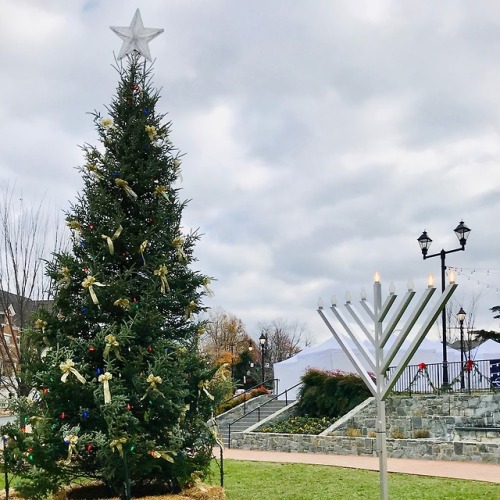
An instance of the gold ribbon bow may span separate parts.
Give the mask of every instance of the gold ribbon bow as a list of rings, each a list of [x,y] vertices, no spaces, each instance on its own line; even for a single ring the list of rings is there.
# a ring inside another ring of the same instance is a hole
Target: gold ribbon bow
[[[110,447],[114,452],[114,449],[116,449],[121,457],[123,457],[123,444],[127,443],[127,438],[117,438],[119,439],[115,439],[110,443]]]
[[[75,364],[71,359],[67,359],[66,361],[61,363],[60,366],[61,371],[62,370],[63,374],[61,377],[61,381],[65,384],[70,373],[73,373],[78,380],[79,381],[83,384],[87,383],[86,382],[86,381],[82,375],[74,368]]]
[[[118,349],[119,345],[114,335],[110,334],[106,336],[105,337],[106,345],[103,354],[103,358],[106,359],[109,357],[109,353],[112,347],[116,357],[118,360],[123,361],[123,358],[121,357]]]
[[[43,333],[48,322],[40,318],[38,318],[35,322],[35,328],[41,330],[42,332]]]
[[[146,381],[150,384],[150,387],[149,388],[154,390],[155,389],[157,388],[157,384],[162,384],[162,378],[158,376],[153,376],[155,375],[151,374],[147,377]]]
[[[165,294],[167,292],[165,291],[170,291],[170,288],[167,279],[167,269],[166,265],[161,265],[159,268],[154,271],[154,275],[159,276],[159,277],[161,281],[161,293]]]
[[[94,286],[104,287],[105,285],[99,282],[97,282],[93,276],[89,276],[82,282],[82,286],[84,289],[88,289],[92,299],[93,303],[97,305],[99,302],[94,290],[93,287]]]
[[[179,236],[173,239],[172,243],[176,251],[177,256],[178,260],[182,262],[187,260],[187,257],[184,251],[183,246],[185,242],[184,238],[183,238]]]
[[[173,165],[176,176],[182,181],[183,179],[180,169],[181,165],[181,161],[177,160],[174,160],[174,164]]]
[[[56,285],[59,286],[63,286],[63,288],[68,288],[68,285],[69,287],[71,281],[70,272],[68,267],[65,266],[61,268],[60,273],[63,277],[61,279],[57,281]]]
[[[87,164],[86,166],[89,171],[99,180],[103,180],[104,179],[104,175],[100,172],[96,166],[92,164]]]
[[[138,197],[136,193],[132,190],[128,184],[128,182],[122,179],[118,178],[115,179],[115,184],[119,187],[123,189],[127,195],[132,201],[136,201]]]
[[[144,265],[145,263],[144,253],[149,243],[148,240],[144,240],[140,245],[139,248],[139,252],[142,258]]]
[[[197,307],[197,303],[194,301],[190,301],[190,302],[186,308],[185,313],[185,319],[189,319],[194,311],[195,311]]]
[[[174,459],[166,452],[162,452],[155,450],[153,450],[148,452],[149,455],[156,459],[161,458],[162,458],[172,463],[174,462]]]
[[[112,304],[118,307],[120,307],[126,310],[130,309],[130,303],[129,299],[123,298],[119,298],[121,299],[118,299]]]
[[[102,233],[101,238],[106,240],[107,242],[109,251],[112,256],[114,253],[114,246],[113,241],[117,239],[120,235],[123,229],[124,228],[120,225],[111,237]]]
[[[204,380],[206,381],[200,381],[199,385],[198,386],[207,396],[209,399],[213,401],[214,400],[214,396],[209,392],[207,388],[209,385],[208,381]]]
[[[209,286],[211,283],[211,279],[207,277],[205,279],[204,277],[202,284],[204,288],[205,292],[205,293],[208,297],[212,297],[214,296],[214,292],[209,288]]]
[[[111,395],[109,386],[109,382],[112,378],[112,374],[108,372],[105,372],[105,373],[99,376],[98,381],[103,383],[104,391],[104,403],[107,404],[111,402]]]
[[[68,446],[68,453],[66,461],[63,463],[68,464],[72,461],[71,460],[73,453],[77,454],[77,450],[76,445],[78,441],[78,436],[76,435],[71,434],[64,437],[64,442],[69,445]]]
[[[159,196],[163,196],[166,200],[169,200],[169,197],[167,191],[167,186],[163,185],[161,185],[156,187],[154,193]]]
[[[73,220],[74,221],[69,221],[67,222],[67,226],[71,229],[76,231],[79,232],[82,230],[80,222]]]
[[[152,141],[156,139],[158,135],[157,131],[155,127],[151,125],[146,125],[145,128],[145,130],[148,135],[150,140]]]

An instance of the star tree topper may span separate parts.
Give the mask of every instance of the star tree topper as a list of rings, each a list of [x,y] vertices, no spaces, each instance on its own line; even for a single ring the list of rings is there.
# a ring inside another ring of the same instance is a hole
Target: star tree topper
[[[135,50],[149,61],[153,61],[152,60],[148,44],[151,40],[163,32],[163,29],[149,28],[144,28],[139,9],[137,9],[131,22],[130,27],[117,27],[111,26],[110,29],[118,35],[123,41],[122,46],[117,58],[121,59]]]

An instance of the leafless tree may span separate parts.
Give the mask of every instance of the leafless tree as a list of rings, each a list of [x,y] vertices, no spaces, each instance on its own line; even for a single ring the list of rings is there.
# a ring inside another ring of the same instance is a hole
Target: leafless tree
[[[259,336],[264,334],[267,339],[265,350],[266,355],[265,357],[266,363],[273,364],[287,359],[298,353],[305,347],[311,344],[309,333],[305,324],[294,321],[287,321],[283,319],[277,319],[270,322],[259,324]]]
[[[59,226],[55,212],[48,210],[44,201],[29,204],[19,195],[14,185],[4,184],[0,189],[0,391],[4,394],[22,396],[30,393],[30,388],[24,385],[20,376],[21,366],[30,362],[32,354],[29,344],[29,336],[23,334],[33,320],[33,314],[38,307],[50,305],[49,296],[49,281],[44,272],[44,259],[48,258],[51,252],[61,250],[61,240]]]

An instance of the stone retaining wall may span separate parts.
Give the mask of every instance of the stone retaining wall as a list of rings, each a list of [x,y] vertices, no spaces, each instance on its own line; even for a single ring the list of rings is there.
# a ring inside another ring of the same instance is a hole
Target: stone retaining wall
[[[287,435],[282,434],[247,432],[233,434],[230,447],[244,449],[328,454],[347,455],[376,456],[376,440],[372,438],[353,438],[345,436]],[[397,458],[457,461],[469,461],[500,464],[500,443],[486,443],[467,441],[440,441],[433,439],[395,439],[387,438],[387,449],[388,457]]]

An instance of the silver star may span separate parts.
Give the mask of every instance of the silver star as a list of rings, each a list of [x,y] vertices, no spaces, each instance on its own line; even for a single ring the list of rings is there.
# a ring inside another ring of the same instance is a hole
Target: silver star
[[[152,60],[148,44],[151,40],[163,32],[163,29],[149,28],[144,28],[139,9],[137,9],[132,20],[130,27],[110,27],[110,29],[118,35],[123,41],[121,49],[117,57],[121,59],[135,50],[149,61],[153,61]]]

